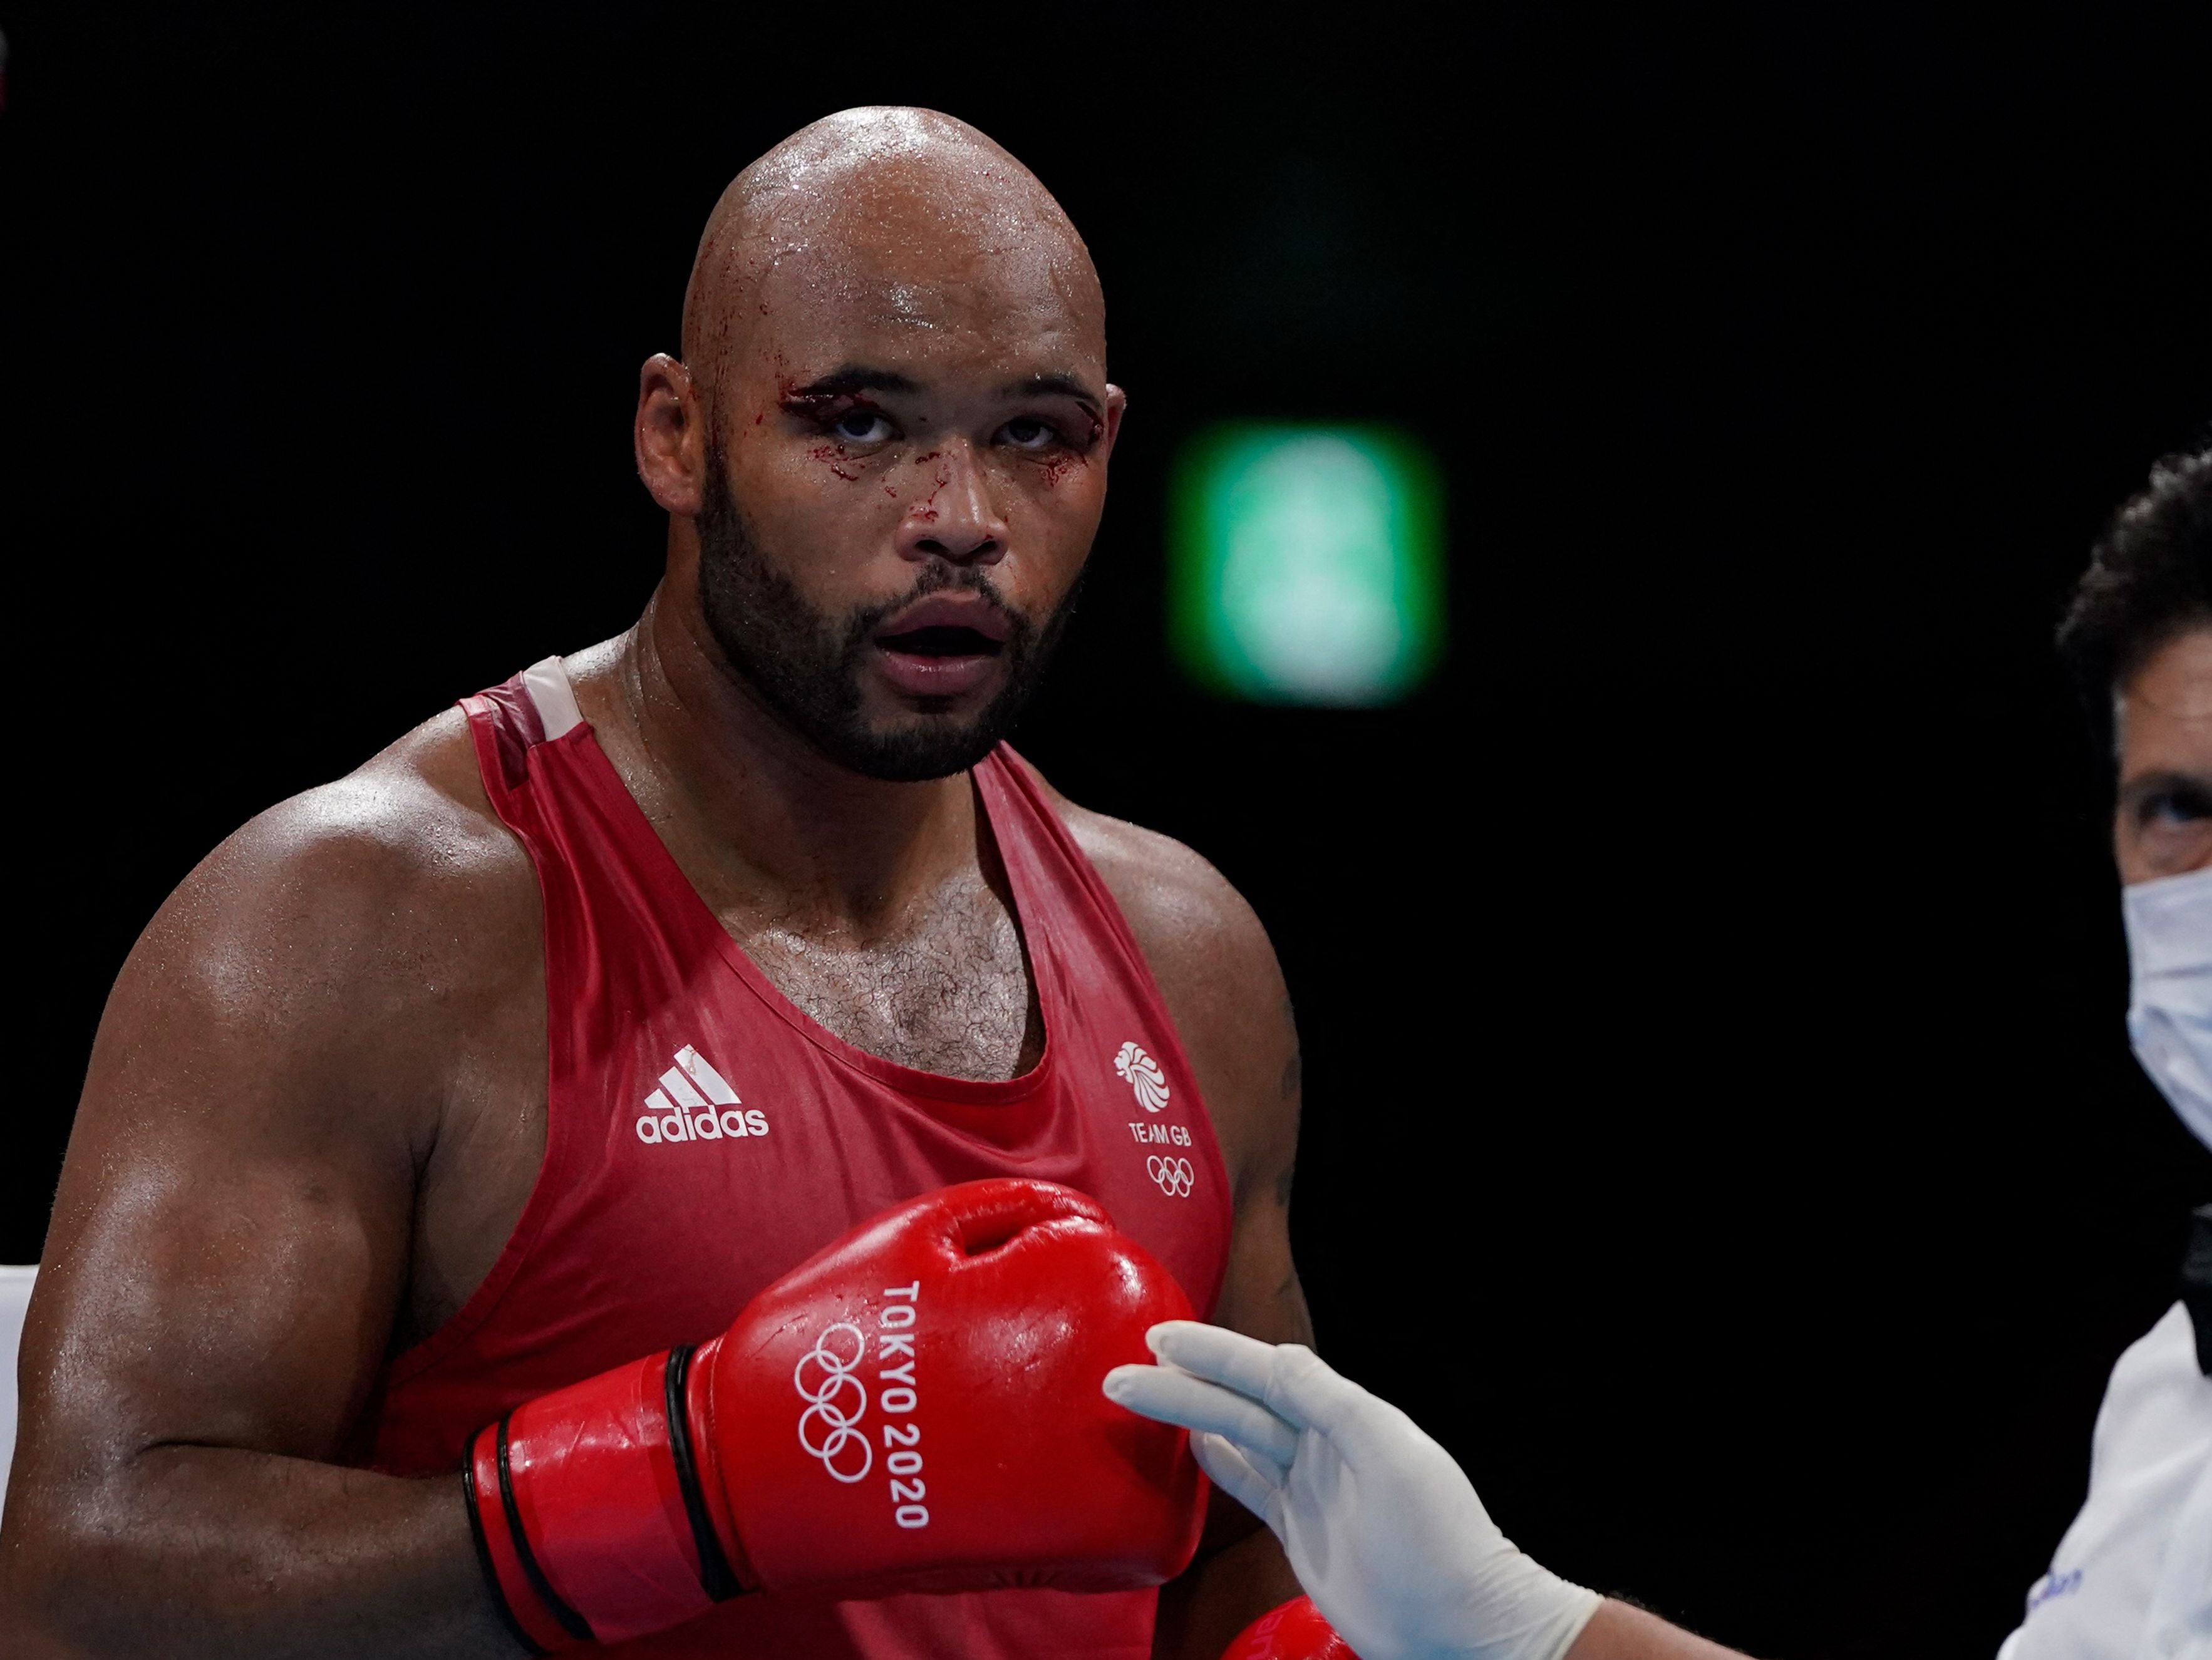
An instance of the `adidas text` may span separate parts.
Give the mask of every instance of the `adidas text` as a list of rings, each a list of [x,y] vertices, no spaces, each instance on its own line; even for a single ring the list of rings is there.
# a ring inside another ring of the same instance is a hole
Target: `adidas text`
[[[689,1044],[676,1054],[676,1065],[659,1076],[659,1085],[645,1099],[646,1112],[635,1122],[637,1137],[647,1144],[749,1137],[769,1134],[770,1127],[762,1109],[744,1109],[737,1094],[720,1073]]]

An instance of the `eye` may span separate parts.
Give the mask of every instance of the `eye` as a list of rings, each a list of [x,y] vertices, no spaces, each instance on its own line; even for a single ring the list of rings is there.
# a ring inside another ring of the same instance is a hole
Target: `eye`
[[[2156,790],[2144,797],[2138,811],[2139,820],[2146,825],[2188,825],[2212,818],[2212,791],[2202,790],[2185,784]]]
[[[1057,428],[1039,418],[1030,417],[1018,417],[1006,423],[1000,430],[1003,440],[1015,449],[1029,451],[1042,450],[1063,441]]]
[[[830,423],[830,430],[835,436],[848,443],[869,444],[884,441],[893,435],[891,423],[881,411],[866,408],[854,408],[845,412]]]
[[[2124,832],[2121,839],[2124,865],[2135,866],[2131,879],[2181,873],[2212,865],[2212,781],[2184,776],[2150,781],[2124,813]]]

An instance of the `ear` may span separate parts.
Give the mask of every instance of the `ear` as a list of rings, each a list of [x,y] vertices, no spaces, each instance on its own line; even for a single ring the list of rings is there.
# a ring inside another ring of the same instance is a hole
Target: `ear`
[[[648,358],[641,370],[639,398],[634,422],[634,452],[639,476],[655,502],[673,515],[696,517],[702,503],[707,454],[704,404],[690,372],[682,362],[664,352]]]
[[[1127,396],[1123,389],[1109,382],[1106,388],[1103,441],[1097,454],[1102,462],[1110,457],[1127,406]]]

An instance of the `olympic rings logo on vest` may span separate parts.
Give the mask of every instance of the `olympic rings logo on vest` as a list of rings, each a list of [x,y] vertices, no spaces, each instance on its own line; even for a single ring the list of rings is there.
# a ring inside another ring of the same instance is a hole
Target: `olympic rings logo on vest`
[[[826,1326],[794,1366],[793,1383],[804,1405],[796,1424],[799,1444],[835,1480],[848,1486],[863,1481],[873,1468],[873,1446],[863,1424],[870,1402],[869,1389],[856,1373],[867,1355],[869,1336],[858,1323],[843,1320]],[[886,1305],[877,1313],[877,1401],[886,1420],[881,1426],[893,1520],[900,1528],[918,1529],[929,1525],[920,1423],[913,1418],[918,1407],[915,1358],[920,1283],[885,1288]]]
[[[1194,1189],[1194,1169],[1190,1159],[1181,1158],[1164,1158],[1155,1155],[1148,1158],[1146,1167],[1150,1177],[1170,1197],[1188,1196]]]

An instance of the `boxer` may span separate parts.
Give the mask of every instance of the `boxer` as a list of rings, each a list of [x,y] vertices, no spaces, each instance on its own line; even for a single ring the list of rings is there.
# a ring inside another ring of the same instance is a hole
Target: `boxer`
[[[744,169],[710,216],[684,296],[681,352],[643,365],[633,431],[639,477],[668,517],[665,575],[634,627],[594,648],[542,660],[419,727],[346,777],[264,812],[213,852],[163,906],[124,965],[95,1041],[26,1335],[22,1442],[5,1509],[6,1629],[34,1653],[487,1657],[598,1642],[638,1656],[1208,1656],[1297,1585],[1273,1536],[1224,1505],[1194,1563],[1183,1456],[1066,1371],[1142,1358],[1141,1328],[1175,1306],[1273,1343],[1309,1335],[1285,1227],[1298,1104],[1297,1042],[1277,962],[1249,907],[1187,848],[1070,803],[1003,742],[1064,629],[1099,519],[1127,398],[1109,380],[1098,277],[1066,216],[1019,161],[970,127],[929,112],[873,108],[817,122]],[[496,369],[457,362],[453,388],[482,418],[487,489],[527,471],[502,445]],[[598,550],[485,549],[522,583],[592,581]]]

